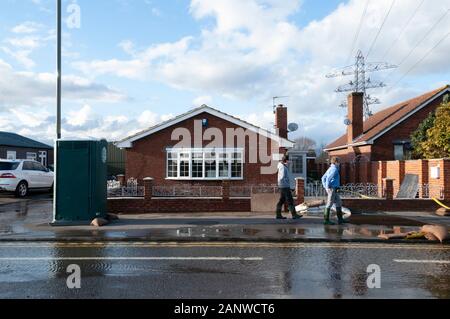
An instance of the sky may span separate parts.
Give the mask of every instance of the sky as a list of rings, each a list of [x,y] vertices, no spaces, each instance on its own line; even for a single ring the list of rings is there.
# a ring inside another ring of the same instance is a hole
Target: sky
[[[337,106],[347,97],[334,91],[338,86],[349,82],[352,77],[326,78],[326,74],[341,67],[353,64],[358,50],[369,56],[367,62],[386,62],[400,66],[396,69],[370,74],[371,79],[384,81],[388,86],[368,92],[381,100],[381,104],[373,106],[373,112],[450,83],[450,35],[450,0],[190,0],[63,0],[63,116],[62,125],[64,138],[104,138],[115,141],[205,104],[267,129],[273,129],[272,96],[289,96],[278,101],[289,108],[289,121],[299,123],[300,129],[289,137],[308,136],[320,144],[331,142],[346,130],[344,123],[346,110]],[[12,131],[52,145],[55,138],[56,101],[55,94],[56,55],[55,0],[2,0],[0,6],[0,131]]]

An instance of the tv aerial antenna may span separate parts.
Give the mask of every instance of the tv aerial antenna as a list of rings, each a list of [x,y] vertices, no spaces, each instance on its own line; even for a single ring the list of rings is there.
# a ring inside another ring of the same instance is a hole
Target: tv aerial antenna
[[[288,98],[291,96],[277,96],[273,97],[273,111],[275,115],[275,111],[277,106],[276,101],[280,99]]]

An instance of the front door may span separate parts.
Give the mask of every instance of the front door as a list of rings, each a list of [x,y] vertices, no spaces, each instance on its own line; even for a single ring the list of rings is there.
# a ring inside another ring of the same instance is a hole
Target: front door
[[[39,162],[45,167],[47,167],[47,152],[45,151],[39,151]]]

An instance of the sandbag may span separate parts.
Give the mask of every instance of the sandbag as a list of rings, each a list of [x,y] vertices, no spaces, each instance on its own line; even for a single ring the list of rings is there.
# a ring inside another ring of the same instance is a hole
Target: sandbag
[[[405,233],[391,234],[382,234],[378,235],[378,238],[385,239],[385,240],[400,239],[404,239],[408,236],[412,234],[410,231],[409,233]]]
[[[425,238],[430,241],[439,241],[439,239],[431,233],[425,233]]]
[[[108,220],[101,218],[96,218],[91,222],[91,226],[98,227],[100,227],[108,224],[109,223]]]
[[[421,232],[430,233],[436,237],[441,243],[445,240],[449,238],[448,230],[447,227],[440,225],[426,225],[421,228]]]

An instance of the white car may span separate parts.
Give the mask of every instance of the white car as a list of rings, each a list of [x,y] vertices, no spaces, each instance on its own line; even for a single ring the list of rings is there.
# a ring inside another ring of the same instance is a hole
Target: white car
[[[14,161],[8,160],[0,160],[0,191],[14,192],[17,197],[26,197],[30,190],[39,190],[52,189],[54,184],[54,173],[38,162],[30,160],[18,160]]]

